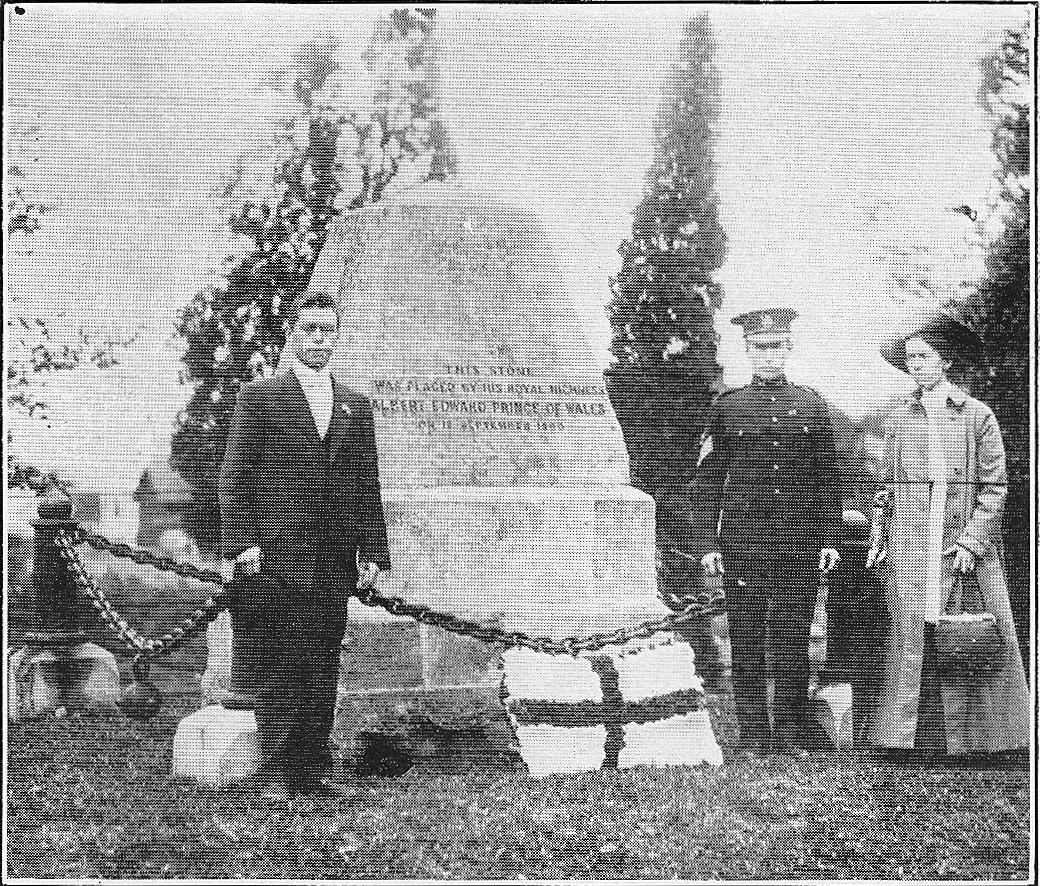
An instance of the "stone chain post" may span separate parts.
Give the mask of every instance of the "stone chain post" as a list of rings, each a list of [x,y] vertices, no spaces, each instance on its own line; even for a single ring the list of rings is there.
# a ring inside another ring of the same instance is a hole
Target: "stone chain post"
[[[38,507],[38,518],[34,520],[33,579],[35,622],[40,629],[26,633],[27,644],[55,649],[68,648],[86,642],[87,636],[79,625],[79,602],[76,586],[57,545],[56,538],[58,531],[72,531],[78,523],[72,518],[72,502],[67,498],[52,492],[41,498]]]
[[[51,711],[59,712],[67,707],[115,707],[119,699],[120,685],[119,670],[112,653],[90,642],[80,622],[82,602],[78,587],[62,555],[58,540],[60,534],[75,531],[71,499],[51,490],[39,499],[38,518],[32,522],[34,529],[32,601],[34,630],[26,632],[26,645],[8,658],[9,717],[16,721]]]

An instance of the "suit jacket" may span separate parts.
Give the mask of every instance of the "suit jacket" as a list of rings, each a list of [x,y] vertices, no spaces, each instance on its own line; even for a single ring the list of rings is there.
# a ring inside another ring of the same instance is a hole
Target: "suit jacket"
[[[287,371],[244,384],[238,395],[222,465],[219,484],[222,554],[231,559],[250,547],[259,546],[263,553],[263,567],[305,598],[313,588],[316,558],[320,548],[340,572],[335,584],[342,585],[344,602],[356,582],[356,560],[374,562],[386,571],[390,566],[371,405],[365,397],[333,380],[333,411],[325,441],[319,437],[305,394],[294,372]]]
[[[701,440],[699,462],[691,490],[692,549],[698,558],[711,551],[753,552],[818,551],[822,547],[835,547],[842,514],[834,439],[827,403],[813,389],[785,382],[767,383],[757,381],[719,396],[711,408]]]

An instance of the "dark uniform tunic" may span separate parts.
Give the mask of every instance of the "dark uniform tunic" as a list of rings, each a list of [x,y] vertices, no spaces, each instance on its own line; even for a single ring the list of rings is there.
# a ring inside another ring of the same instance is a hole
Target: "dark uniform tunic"
[[[699,463],[692,489],[692,551],[699,558],[715,550],[722,553],[732,655],[735,702],[743,742],[767,745],[771,733],[767,708],[765,662],[766,623],[771,627],[775,687],[773,724],[778,740],[796,743],[800,734],[800,713],[807,696],[809,631],[819,583],[820,548],[836,548],[841,513],[834,440],[826,401],[810,388],[791,384],[782,377],[772,382],[756,378],[751,385],[722,394],[713,404],[701,440]]]

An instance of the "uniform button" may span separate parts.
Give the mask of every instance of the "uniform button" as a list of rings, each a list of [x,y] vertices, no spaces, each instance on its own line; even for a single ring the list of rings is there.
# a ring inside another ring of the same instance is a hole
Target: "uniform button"
[[[775,494],[779,494],[780,492],[779,488],[775,488],[774,491]]]
[[[779,442],[776,440],[774,440],[772,445],[775,447],[777,447],[779,446]]]
[[[778,418],[777,416],[773,416],[772,418],[772,422],[774,423],[778,423]]]
[[[779,466],[776,464],[773,465],[774,470],[779,470]]]
[[[770,401],[774,403],[777,402],[777,398],[776,397],[772,397],[771,396]]]

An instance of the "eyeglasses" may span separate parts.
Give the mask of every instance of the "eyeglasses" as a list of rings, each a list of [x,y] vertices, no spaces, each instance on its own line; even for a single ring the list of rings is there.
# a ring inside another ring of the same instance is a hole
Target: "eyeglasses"
[[[299,329],[305,336],[312,337],[319,333],[324,337],[329,338],[335,336],[338,331],[337,325],[330,323],[306,322],[299,325]]]

